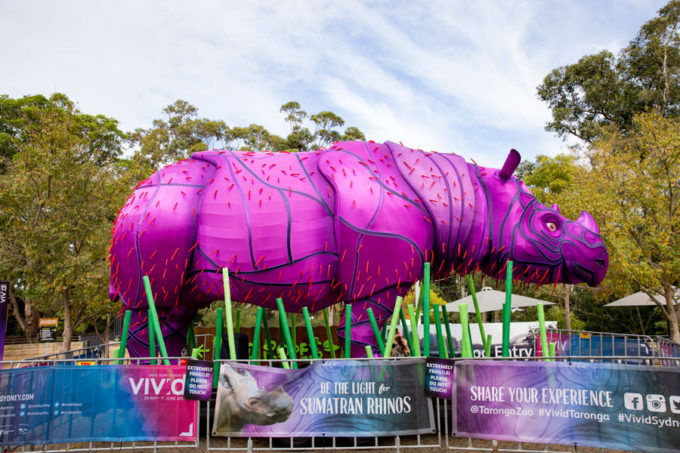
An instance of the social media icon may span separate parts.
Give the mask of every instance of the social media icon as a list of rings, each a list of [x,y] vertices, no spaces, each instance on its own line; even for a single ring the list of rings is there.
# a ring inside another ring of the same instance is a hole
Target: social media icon
[[[624,405],[626,409],[630,410],[634,410],[638,411],[643,409],[643,398],[641,394],[637,393],[624,393]]]
[[[647,406],[647,410],[653,412],[666,412],[666,405],[665,396],[658,394],[647,394],[646,397]]]
[[[670,395],[669,400],[670,411],[673,413],[679,414],[680,412],[680,396],[671,396]]]

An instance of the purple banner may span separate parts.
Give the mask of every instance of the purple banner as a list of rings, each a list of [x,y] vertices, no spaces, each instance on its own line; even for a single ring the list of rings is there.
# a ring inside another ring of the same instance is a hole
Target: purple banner
[[[575,444],[594,447],[655,452],[676,452],[680,441],[680,370],[676,368],[640,366],[604,363],[508,362],[459,361],[455,364],[456,388],[453,405],[453,423],[455,435],[490,439],[540,443]]]
[[[337,360],[325,362],[315,362],[304,368],[290,370],[228,362],[221,363],[216,406],[212,429],[213,435],[255,437],[373,436],[434,433],[434,420],[432,404],[423,391],[423,359],[407,359],[384,363],[367,361]]]
[[[9,282],[3,281],[0,284],[0,361],[3,361],[4,351],[5,337],[7,325],[7,321],[9,301]]]

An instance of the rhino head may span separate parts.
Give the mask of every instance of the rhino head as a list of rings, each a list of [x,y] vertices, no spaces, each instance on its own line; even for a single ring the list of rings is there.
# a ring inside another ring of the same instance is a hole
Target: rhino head
[[[512,175],[521,158],[517,151],[511,150],[502,169],[496,170],[488,169],[476,172],[480,182],[492,196],[488,196],[489,234],[491,245],[489,254],[482,260],[480,267],[487,273],[498,276],[504,272],[502,267],[507,260],[512,260],[514,265],[514,275],[524,281],[541,284],[548,283],[586,283],[591,286],[596,286],[604,279],[608,265],[608,253],[595,220],[586,210],[575,220],[570,220],[562,216],[557,205],[548,207],[540,203],[523,182]]]

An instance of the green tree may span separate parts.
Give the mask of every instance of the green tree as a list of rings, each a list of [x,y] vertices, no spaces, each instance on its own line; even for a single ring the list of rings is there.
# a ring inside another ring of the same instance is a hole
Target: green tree
[[[228,142],[227,147],[231,147],[242,150],[258,151],[273,150],[280,150],[285,148],[285,140],[277,135],[270,133],[267,129],[260,125],[256,124],[252,124],[244,128],[235,127],[233,135],[228,136],[232,141]]]
[[[181,99],[163,109],[166,118],[154,120],[151,129],[138,129],[129,134],[130,142],[133,147],[138,147],[138,152],[134,155],[137,162],[145,164],[149,173],[162,165],[168,164],[188,157],[194,152],[201,151],[214,147],[220,147],[232,132],[223,121],[204,118],[198,118],[198,108]]]
[[[335,142],[340,140],[342,136],[336,129],[343,126],[345,122],[341,117],[334,113],[329,111],[323,111],[309,117],[310,119],[315,125],[315,129],[314,136],[317,146],[322,147],[326,147]]]
[[[537,155],[535,161],[525,161],[521,163],[516,172],[517,177],[521,179],[531,190],[533,194],[537,197],[539,201],[548,206],[557,203],[558,205],[568,199],[568,193],[573,187],[575,175],[583,169],[576,164],[576,155],[572,154],[560,154],[554,157],[542,155]]]
[[[166,118],[154,120],[151,129],[139,129],[129,134],[131,147],[137,150],[131,160],[140,171],[139,179],[143,178],[161,166],[189,157],[192,153],[213,148],[234,149],[248,151],[304,151],[340,140],[365,140],[364,134],[355,127],[349,127],[343,132],[336,130],[344,124],[344,120],[332,112],[324,111],[310,117],[295,100],[281,106],[280,111],[285,115],[284,120],[290,127],[290,133],[284,138],[270,132],[264,126],[257,124],[229,127],[224,121],[198,117],[198,109],[184,100],[179,100],[163,109]],[[307,119],[316,126],[313,134],[304,123]],[[0,148],[2,143],[0,134]]]
[[[680,342],[680,333],[678,329],[679,301],[674,296],[673,286],[677,286],[680,278],[680,174],[680,119],[663,117],[659,112],[636,115],[628,133],[624,134],[616,127],[609,127],[597,142],[585,152],[591,167],[588,172],[582,172],[576,182],[583,205],[598,219],[602,235],[610,251],[610,269],[608,275],[608,284],[616,289],[629,288],[631,282],[651,296],[670,325],[670,335],[675,342]]]
[[[303,122],[308,116],[306,112],[302,110],[300,104],[296,101],[291,101],[281,106],[280,111],[281,112],[286,114],[285,121],[289,124],[291,128],[295,127],[296,125],[301,126]]]
[[[106,260],[106,248],[115,214],[126,193],[125,168],[120,166],[117,158],[121,152],[124,137],[115,120],[101,115],[94,116],[81,113],[65,95],[55,94],[48,98],[38,96],[15,99],[0,97],[0,127],[5,133],[5,143],[12,152],[2,160],[7,171],[0,175],[0,229],[3,239],[0,249],[0,273],[13,281],[13,290],[30,311],[64,317],[64,350],[69,349],[73,331],[80,324],[113,312],[114,308],[108,299],[107,291],[109,272]],[[35,326],[27,322],[15,305],[14,316],[26,334],[33,337]]]
[[[357,128],[352,126],[348,127],[343,133],[337,129],[343,126],[345,122],[341,117],[334,113],[329,111],[323,111],[310,116],[301,108],[299,103],[295,101],[290,101],[282,106],[280,111],[286,115],[285,121],[290,125],[290,132],[285,141],[285,149],[301,151],[308,150],[311,148],[326,147],[336,141],[365,140],[364,134]],[[308,118],[314,125],[314,132],[312,133],[309,128],[304,126],[304,120]]]
[[[344,133],[341,137],[341,141],[345,141],[362,140],[360,141],[366,140],[364,133],[354,126],[349,126],[351,127],[347,127]]]
[[[659,16],[647,22],[629,46],[623,49],[617,57],[607,50],[597,54],[585,56],[576,63],[558,68],[546,76],[542,84],[537,88],[539,98],[547,103],[552,111],[552,121],[547,124],[546,130],[554,132],[563,137],[573,136],[590,145],[602,135],[604,126],[612,125],[625,133],[632,126],[635,113],[653,110],[665,116],[676,116],[680,111],[680,87],[677,82],[680,75],[680,38],[678,34],[678,26],[680,19],[680,0],[673,0],[659,11]]]
[[[21,144],[21,137],[23,129],[30,123],[40,109],[50,102],[42,95],[28,96],[18,99],[14,99],[10,98],[6,95],[0,95],[0,166],[0,173],[7,172],[7,165],[13,156],[19,151]]]
[[[285,140],[285,149],[290,150],[304,151],[308,149],[313,141],[313,136],[309,129],[303,126],[303,122],[309,115],[303,110],[302,110],[299,103],[295,101],[291,101],[281,106],[280,111],[286,115],[285,121],[290,125],[290,132]]]
[[[680,110],[680,39],[678,27],[680,20],[680,0],[672,0],[660,10],[657,16],[643,25],[635,38],[616,56],[607,51],[582,57],[577,63],[558,68],[547,75],[538,89],[538,95],[552,110],[552,120],[545,128],[565,138],[571,136],[581,140],[581,145],[574,149],[572,166],[549,159],[523,166],[529,175],[526,180],[540,200],[559,203],[567,217],[572,217],[585,208],[597,219],[602,235],[610,250],[610,269],[601,289],[574,291],[581,314],[591,327],[599,316],[609,326],[616,325],[624,313],[600,308],[603,301],[642,289],[650,293],[659,291],[668,304],[648,313],[650,321],[643,323],[640,314],[646,310],[637,310],[640,330],[645,331],[651,320],[660,314],[667,320],[674,341],[680,341],[677,324],[677,310],[669,288],[677,283],[677,249],[674,238],[677,221],[675,185],[678,180],[673,168],[677,166],[674,129]],[[559,174],[553,172],[555,165],[569,171]]]

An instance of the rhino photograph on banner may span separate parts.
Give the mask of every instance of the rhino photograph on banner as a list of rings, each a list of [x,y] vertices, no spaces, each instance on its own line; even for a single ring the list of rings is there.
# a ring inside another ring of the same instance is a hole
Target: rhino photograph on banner
[[[424,395],[423,386],[419,382],[423,364],[422,360],[402,360],[383,365],[362,361],[317,362],[301,369],[283,369],[228,362],[221,365],[215,412],[212,429],[213,435],[253,437],[325,436],[367,436],[420,434],[434,432],[434,418],[431,400]]]

